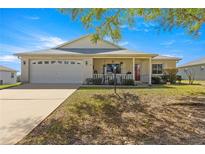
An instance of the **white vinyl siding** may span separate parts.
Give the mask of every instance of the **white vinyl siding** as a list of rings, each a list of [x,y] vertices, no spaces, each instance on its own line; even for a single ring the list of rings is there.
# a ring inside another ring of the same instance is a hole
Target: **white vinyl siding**
[[[182,68],[180,68],[179,67],[178,72],[177,74],[182,76],[182,79],[188,79],[187,74],[186,76],[186,71],[191,71],[194,76],[195,80],[205,80],[205,64],[201,64],[203,65],[190,66]]]
[[[12,84],[16,83],[17,79],[16,72],[10,72],[4,71],[0,71],[0,84]]]

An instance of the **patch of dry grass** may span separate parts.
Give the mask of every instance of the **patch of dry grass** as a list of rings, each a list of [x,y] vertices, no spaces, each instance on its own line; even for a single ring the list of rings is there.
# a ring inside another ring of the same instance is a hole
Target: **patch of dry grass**
[[[199,85],[205,85],[205,80],[196,80],[192,83],[196,85],[198,84]],[[181,83],[188,84],[190,82],[187,80],[182,80]]]
[[[113,93],[113,89],[101,88],[81,88],[70,97],[54,112],[21,141],[17,144],[205,144],[205,87],[198,85],[185,85],[171,86],[154,86],[151,88],[123,88],[117,90],[117,95]]]

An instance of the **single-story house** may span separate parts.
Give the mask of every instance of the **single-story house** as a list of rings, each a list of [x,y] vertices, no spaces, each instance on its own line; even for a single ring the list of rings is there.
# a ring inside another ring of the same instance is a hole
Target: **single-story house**
[[[160,56],[157,54],[134,51],[124,48],[105,40],[100,40],[95,43],[91,42],[91,35],[87,35],[74,40],[60,45],[54,48],[39,51],[20,53],[14,54],[21,59],[21,82],[40,83],[84,83],[87,78],[95,78],[108,77],[108,78],[113,76],[113,68],[116,67],[117,78],[121,78],[132,79],[139,82],[143,82],[151,84],[151,79],[152,75],[162,75],[165,68],[176,68],[176,63],[181,59],[174,57]]]
[[[191,73],[195,80],[205,80],[205,57],[189,62],[178,67],[178,74],[182,76],[182,79],[188,79],[187,74],[190,74]]]
[[[13,69],[3,66],[0,65],[0,85],[5,84],[12,84],[16,83],[17,79],[17,74],[16,76],[17,71]]]

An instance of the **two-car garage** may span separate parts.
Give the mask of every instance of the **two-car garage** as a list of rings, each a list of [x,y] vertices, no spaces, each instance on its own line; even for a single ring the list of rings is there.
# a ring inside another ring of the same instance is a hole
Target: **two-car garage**
[[[30,83],[82,83],[84,79],[83,78],[83,61],[81,60],[31,60],[30,63]]]

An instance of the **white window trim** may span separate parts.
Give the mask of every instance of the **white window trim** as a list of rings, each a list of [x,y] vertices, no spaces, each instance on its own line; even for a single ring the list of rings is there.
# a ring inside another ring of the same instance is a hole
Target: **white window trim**
[[[153,63],[152,66],[152,72],[153,72],[153,64],[156,65],[162,65],[162,73],[160,74],[156,74],[152,73],[152,76],[153,75],[157,75],[155,76],[159,75],[163,75],[164,64],[160,63]]]
[[[13,79],[15,77],[15,73],[13,72],[11,72],[11,78]]]

